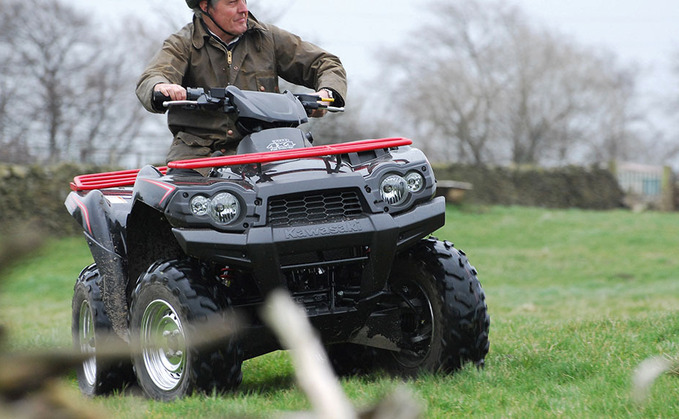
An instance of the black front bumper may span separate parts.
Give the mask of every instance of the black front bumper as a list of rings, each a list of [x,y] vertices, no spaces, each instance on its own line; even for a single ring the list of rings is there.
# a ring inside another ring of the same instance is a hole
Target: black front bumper
[[[443,197],[437,197],[406,212],[395,215],[387,214],[371,214],[345,221],[314,224],[290,227],[254,227],[241,234],[220,232],[213,230],[176,228],[172,231],[187,255],[197,258],[231,266],[236,266],[251,272],[259,288],[264,295],[276,288],[286,286],[284,271],[289,269],[312,268],[323,265],[335,265],[362,262],[364,267],[361,282],[361,297],[367,297],[383,290],[396,254],[406,249],[445,224],[445,202]],[[327,255],[323,260],[310,262],[296,256],[325,251]],[[340,251],[348,248],[358,250],[350,253]]]

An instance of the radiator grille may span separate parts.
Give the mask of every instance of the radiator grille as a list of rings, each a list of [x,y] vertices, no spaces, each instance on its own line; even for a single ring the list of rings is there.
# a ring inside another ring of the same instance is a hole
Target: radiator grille
[[[278,226],[305,224],[353,218],[363,213],[363,208],[358,193],[354,190],[332,190],[330,191],[316,191],[300,194],[273,197],[269,200],[268,213],[268,220],[271,225]]]

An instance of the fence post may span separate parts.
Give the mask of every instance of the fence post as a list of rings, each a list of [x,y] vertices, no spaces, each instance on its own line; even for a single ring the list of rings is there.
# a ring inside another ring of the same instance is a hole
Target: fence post
[[[662,187],[662,195],[660,207],[661,211],[675,211],[674,198],[674,176],[672,170],[668,165],[663,168]]]

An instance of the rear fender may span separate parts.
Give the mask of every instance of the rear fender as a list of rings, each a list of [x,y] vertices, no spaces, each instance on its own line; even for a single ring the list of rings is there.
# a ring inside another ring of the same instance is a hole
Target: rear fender
[[[118,211],[113,211],[111,204],[99,190],[93,190],[84,195],[72,191],[67,198],[65,204],[68,210],[83,228],[89,247],[102,279],[101,289],[105,308],[115,331],[122,339],[127,339],[127,316],[128,306],[125,292],[127,280],[126,270],[127,249],[125,235],[125,214]]]

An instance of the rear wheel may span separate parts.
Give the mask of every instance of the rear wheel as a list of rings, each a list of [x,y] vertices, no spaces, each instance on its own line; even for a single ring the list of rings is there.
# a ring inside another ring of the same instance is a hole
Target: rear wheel
[[[432,372],[440,371],[451,372],[461,367],[465,362],[470,361],[482,366],[489,347],[488,334],[490,321],[483,291],[474,268],[469,263],[464,253],[454,248],[452,244],[428,238],[413,248],[396,263],[389,281],[389,285],[398,302],[401,333],[401,352],[391,352],[382,357],[385,370],[404,375],[414,375],[421,371]]]
[[[133,379],[133,374],[126,343],[114,333],[110,320],[105,311],[101,292],[100,277],[97,267],[93,264],[82,271],[74,287],[74,294],[72,302],[72,338],[75,351],[88,357],[76,369],[79,387],[84,394],[90,396],[107,394],[117,390],[121,389]],[[97,352],[97,348],[105,348],[109,351],[120,348],[120,353],[118,358],[112,352],[104,356]]]
[[[130,329],[136,344],[136,349],[133,361],[139,384],[150,397],[160,400],[172,400],[197,391],[228,390],[236,387],[241,381],[242,351],[233,336],[216,336],[213,342],[206,343],[203,334],[208,332],[200,327],[210,320],[222,319],[223,310],[228,308],[228,302],[224,299],[220,304],[218,284],[209,285],[202,280],[199,268],[187,262],[170,261],[155,264],[141,276],[133,293],[130,314]]]

